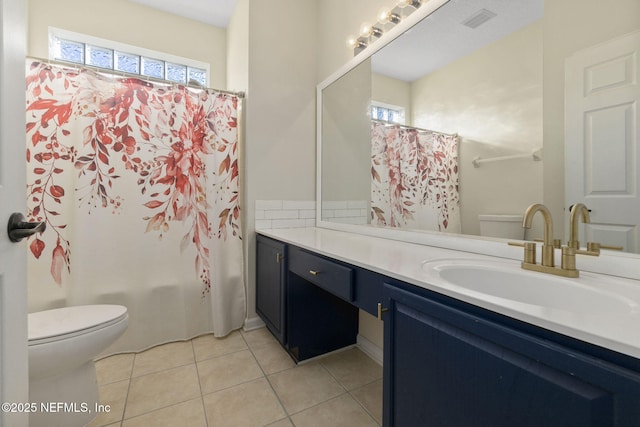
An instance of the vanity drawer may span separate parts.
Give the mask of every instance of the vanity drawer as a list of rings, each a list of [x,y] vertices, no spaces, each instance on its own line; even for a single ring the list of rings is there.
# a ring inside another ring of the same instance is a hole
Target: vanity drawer
[[[339,264],[314,254],[306,252],[294,247],[290,247],[289,260],[289,270],[310,282],[320,287],[349,302],[353,302],[353,269]]]

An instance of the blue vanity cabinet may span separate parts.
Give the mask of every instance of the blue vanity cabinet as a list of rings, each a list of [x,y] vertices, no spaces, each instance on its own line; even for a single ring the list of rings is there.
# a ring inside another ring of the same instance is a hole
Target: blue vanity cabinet
[[[286,310],[287,328],[286,348],[297,363],[356,343],[358,331],[358,308],[353,305],[354,285],[354,268],[294,246],[289,246],[289,272],[287,278],[287,306]]]
[[[286,344],[286,321],[285,317],[286,301],[287,245],[283,243],[261,235],[257,235],[256,248],[257,253],[256,264],[256,311],[273,335],[278,339],[281,344]]]
[[[390,310],[385,314],[384,373],[384,404],[383,425],[387,427],[444,426],[460,427],[567,426],[585,427],[640,426],[640,368],[638,360],[534,327],[411,285],[394,283],[384,286],[385,303]]]

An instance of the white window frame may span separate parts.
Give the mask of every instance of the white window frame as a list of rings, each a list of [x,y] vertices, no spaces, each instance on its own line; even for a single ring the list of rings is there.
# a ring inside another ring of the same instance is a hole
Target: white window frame
[[[189,67],[203,69],[206,73],[206,87],[210,87],[210,64],[208,63],[166,53],[105,39],[61,29],[54,27],[49,27],[48,30],[48,55],[50,60],[56,60],[55,55],[56,38],[73,41],[122,52],[146,57]],[[116,74],[122,72],[114,69],[112,72]],[[174,81],[163,79],[169,83],[176,83]],[[149,77],[140,73],[140,77],[143,78]],[[87,64],[88,68],[93,66]]]

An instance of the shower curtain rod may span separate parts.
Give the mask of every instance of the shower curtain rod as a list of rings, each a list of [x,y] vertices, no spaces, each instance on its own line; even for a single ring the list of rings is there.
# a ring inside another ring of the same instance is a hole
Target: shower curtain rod
[[[95,67],[84,64],[78,64],[70,62],[55,60],[40,58],[32,56],[27,56],[25,59],[37,61],[47,64],[62,66],[72,68],[79,70],[84,70],[116,76],[135,78],[145,81],[163,84],[170,86],[179,85],[178,83],[143,75],[114,70]],[[206,88],[202,86],[198,86],[186,84],[187,85],[181,85],[193,89],[210,90],[243,98],[245,97],[245,91],[233,91],[211,88]]]
[[[404,129],[408,129],[415,130],[419,132],[426,132],[437,133],[443,135],[449,136],[458,137],[458,133],[448,133],[432,130],[420,128],[412,126],[404,125],[383,120],[377,119],[370,119],[374,122],[386,125],[395,126],[397,126]]]

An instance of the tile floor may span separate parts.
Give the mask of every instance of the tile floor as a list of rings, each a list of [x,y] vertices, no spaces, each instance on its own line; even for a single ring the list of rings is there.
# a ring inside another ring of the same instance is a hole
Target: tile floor
[[[102,359],[96,362],[101,404],[110,405],[111,410],[100,414],[88,426],[130,427],[147,426],[221,426],[240,427],[244,426],[299,427],[380,426],[382,413],[382,367],[356,348],[333,354],[311,362],[297,366],[265,327],[251,332],[237,331],[222,339],[207,335],[195,338],[190,341],[165,344],[137,354],[121,354]]]

